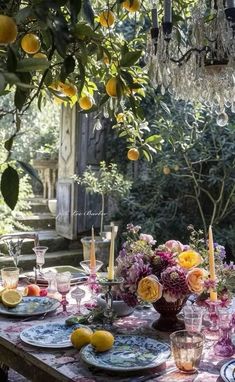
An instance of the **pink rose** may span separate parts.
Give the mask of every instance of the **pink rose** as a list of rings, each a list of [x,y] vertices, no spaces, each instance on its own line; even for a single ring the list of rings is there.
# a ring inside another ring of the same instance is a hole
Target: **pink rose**
[[[170,240],[165,243],[166,248],[171,252],[175,252],[179,253],[184,251],[184,246],[181,242],[174,240]]]

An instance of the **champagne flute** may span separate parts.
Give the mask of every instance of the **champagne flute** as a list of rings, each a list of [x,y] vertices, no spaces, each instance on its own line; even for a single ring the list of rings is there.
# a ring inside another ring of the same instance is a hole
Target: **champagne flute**
[[[56,278],[57,286],[57,290],[62,296],[61,304],[63,309],[62,314],[66,315],[68,313],[67,310],[68,300],[67,302],[66,296],[70,289],[71,273],[69,272],[63,272],[61,273],[57,273]]]

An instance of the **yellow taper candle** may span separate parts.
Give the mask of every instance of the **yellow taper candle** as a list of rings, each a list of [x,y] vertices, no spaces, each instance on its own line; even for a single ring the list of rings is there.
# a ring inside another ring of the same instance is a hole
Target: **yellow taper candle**
[[[214,254],[214,247],[212,229],[211,224],[209,227],[209,252],[208,250],[209,258],[209,266],[210,280],[215,281],[216,281],[215,267]],[[212,288],[210,288],[210,300],[213,301],[217,301],[217,292]]]
[[[95,272],[96,264],[95,247],[95,246],[94,229],[92,225],[92,235],[91,239],[90,254],[90,267],[93,273]]]
[[[111,235],[110,252],[109,258],[108,273],[108,280],[112,281],[114,278],[114,256],[115,238],[115,231],[114,224],[111,224]]]

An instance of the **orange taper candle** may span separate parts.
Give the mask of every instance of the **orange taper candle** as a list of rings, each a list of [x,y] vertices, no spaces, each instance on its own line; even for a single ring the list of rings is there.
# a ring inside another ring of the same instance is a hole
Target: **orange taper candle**
[[[209,229],[209,249],[208,253],[209,257],[209,266],[210,280],[212,281],[216,281],[215,267],[214,252],[214,248],[213,237],[212,228],[210,224]],[[210,300],[213,301],[217,301],[217,293],[214,288],[210,288]]]
[[[92,235],[91,239],[90,254],[90,267],[93,273],[95,272],[96,264],[95,247],[95,246],[94,229],[92,225]]]
[[[110,252],[109,258],[108,273],[108,280],[113,281],[114,277],[114,257],[115,239],[115,229],[114,224],[111,224],[111,235]]]

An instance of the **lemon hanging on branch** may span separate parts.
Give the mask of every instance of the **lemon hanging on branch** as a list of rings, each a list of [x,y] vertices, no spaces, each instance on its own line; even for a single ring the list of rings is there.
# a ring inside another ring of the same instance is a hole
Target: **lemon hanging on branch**
[[[81,97],[78,102],[80,107],[82,108],[80,109],[86,110],[90,110],[92,108],[93,104],[94,104],[93,99],[90,95],[86,95],[86,96]]]
[[[140,154],[138,149],[136,148],[130,148],[128,151],[127,156],[129,160],[133,161],[137,161],[139,158]]]
[[[117,97],[118,95],[118,91],[119,81],[117,77],[111,77],[107,82],[105,86],[106,91],[109,96],[112,97]]]
[[[122,7],[124,8],[130,12],[134,12],[139,11],[140,7],[140,1],[138,0],[127,0],[122,3]]]
[[[41,46],[41,43],[39,37],[36,35],[31,33],[27,33],[22,39],[21,42],[21,46],[24,52],[28,53],[29,54],[34,54],[38,52]]]
[[[103,27],[107,28],[112,27],[115,21],[115,17],[114,13],[110,10],[105,10],[107,11],[103,11],[99,16],[99,22]]]
[[[71,83],[65,83],[59,82],[59,86],[58,84],[60,90],[61,90],[63,94],[69,97],[72,97],[76,95],[77,94],[77,90],[76,86]]]
[[[7,44],[12,43],[16,40],[17,34],[17,26],[13,18],[5,15],[0,15],[0,44]]]

